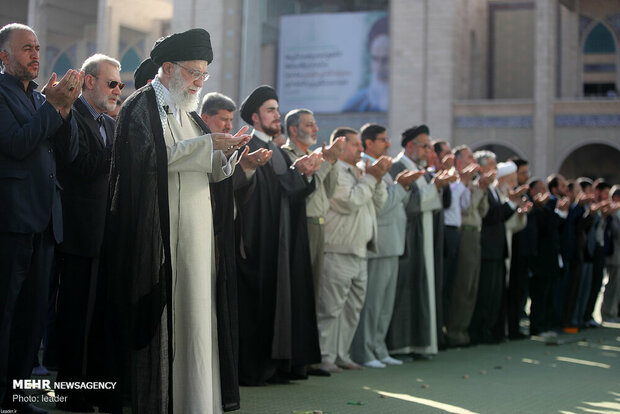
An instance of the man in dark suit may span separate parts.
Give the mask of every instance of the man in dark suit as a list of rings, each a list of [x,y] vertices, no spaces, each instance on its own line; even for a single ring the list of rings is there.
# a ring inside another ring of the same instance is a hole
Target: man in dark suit
[[[94,298],[89,293],[96,282],[100,250],[104,228],[114,122],[105,112],[114,110],[124,84],[120,82],[120,62],[100,53],[87,58],[82,67],[85,74],[82,94],[73,104],[73,114],[77,122],[79,138],[79,153],[73,162],[62,165],[59,169],[59,180],[64,189],[62,196],[65,240],[59,245],[57,254],[60,273],[60,286],[58,300],[58,381],[83,381],[85,340]],[[59,408],[71,411],[90,412],[92,408],[78,391],[68,392],[66,401],[56,403]]]
[[[0,29],[0,57],[4,71],[0,76],[0,187],[0,311],[0,400],[2,407],[28,413],[45,412],[20,399],[24,391],[12,389],[13,379],[29,379],[32,368],[33,357],[36,353],[43,333],[48,299],[48,289],[55,242],[61,242],[63,238],[60,186],[56,176],[56,158],[72,160],[77,153],[77,126],[71,114],[71,106],[81,90],[81,74],[71,69],[55,86],[56,74],[52,75],[45,88],[47,92],[45,97],[34,90],[38,85],[32,81],[38,76],[40,47],[35,33],[30,27],[19,24],[10,24]]]
[[[506,201],[502,200],[495,186],[490,186],[487,191],[487,196],[489,207],[487,214],[482,220],[481,237],[481,259],[480,276],[477,301],[470,327],[470,335],[472,343],[495,343],[502,339],[498,337],[498,333],[493,331],[500,314],[505,274],[506,270],[504,261],[507,256],[507,248],[505,223],[515,212],[517,208],[517,202],[526,190],[526,187],[517,192],[510,192]],[[474,155],[481,167],[481,173],[487,173],[496,169],[497,164],[495,154],[489,151],[477,151]]]

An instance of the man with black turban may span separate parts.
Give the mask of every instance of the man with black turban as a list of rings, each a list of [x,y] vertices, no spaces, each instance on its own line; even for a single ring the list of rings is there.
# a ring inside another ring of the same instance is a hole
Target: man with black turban
[[[211,133],[196,112],[200,90],[208,76],[207,68],[213,57],[208,32],[202,29],[194,29],[160,39],[151,52],[151,60],[160,68],[153,81],[130,96],[121,109],[115,133],[110,180],[110,194],[102,261],[106,280],[105,307],[113,324],[104,339],[117,351],[117,366],[112,368],[112,375],[130,371],[130,380],[121,385],[130,390],[134,413],[218,413],[239,408],[235,361],[236,343],[236,297],[233,284],[227,283],[235,273],[232,231],[232,187],[220,187],[216,183],[232,176],[237,159],[236,150],[250,139],[243,128],[237,135]]]
[[[411,187],[411,192],[405,207],[407,219],[405,252],[399,263],[399,270],[393,315],[386,341],[391,354],[414,354],[414,357],[428,358],[438,352],[438,337],[436,292],[440,293],[436,286],[436,277],[441,275],[442,271],[436,268],[437,262],[434,253],[436,249],[434,213],[442,209],[442,188],[450,183],[445,171],[434,176],[427,171],[429,155],[433,149],[430,142],[429,130],[426,124],[410,128],[403,132],[401,142],[403,149],[394,159],[390,175],[397,176],[402,170],[417,171],[425,171],[424,175],[418,178]]]
[[[248,145],[250,153],[263,148],[272,151],[271,159],[257,168],[246,186],[239,187],[236,192],[238,207],[237,223],[238,247],[237,253],[239,308],[239,381],[245,385],[263,385],[269,382],[282,382],[306,377],[305,365],[321,361],[320,357],[313,291],[312,272],[307,235],[305,199],[314,189],[315,185],[312,175],[321,167],[322,158],[320,154],[305,155],[292,163],[282,150],[273,143],[273,136],[281,129],[277,94],[270,86],[259,86],[245,99],[240,109],[242,119],[254,127],[253,136]],[[246,179],[246,174],[239,169],[234,174]]]

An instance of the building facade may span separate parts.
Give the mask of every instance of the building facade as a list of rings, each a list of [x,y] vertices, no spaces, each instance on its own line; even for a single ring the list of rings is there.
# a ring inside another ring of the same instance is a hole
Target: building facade
[[[215,57],[209,68],[212,77],[205,85],[205,92],[220,91],[240,102],[257,84],[277,85],[279,39],[288,34],[279,32],[281,17],[287,15],[368,11],[386,11],[389,16],[389,110],[385,112],[317,113],[321,140],[325,140],[333,128],[343,125],[359,128],[365,121],[388,124],[393,143],[392,152],[398,152],[400,132],[413,124],[428,123],[434,138],[447,139],[452,145],[467,144],[474,148],[489,148],[498,153],[500,159],[515,154],[529,160],[534,174],[543,177],[558,170],[568,176],[603,176],[616,184],[620,179],[620,0],[309,0],[131,0],[31,0],[23,2],[0,0],[0,25],[16,21],[28,24],[36,29],[42,48],[40,84],[53,72],[60,73],[77,66],[91,53],[102,52],[118,58],[122,64],[122,78],[129,86],[123,95],[131,93],[133,70],[148,53],[155,40],[162,35],[195,27],[204,27],[211,33]]]

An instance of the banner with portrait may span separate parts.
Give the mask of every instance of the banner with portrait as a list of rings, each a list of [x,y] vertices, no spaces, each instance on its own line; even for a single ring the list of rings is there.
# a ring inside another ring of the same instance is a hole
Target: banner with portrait
[[[355,12],[348,13],[287,15],[281,17],[278,69],[278,82],[277,89],[282,113],[297,108],[307,108],[317,113],[370,112],[387,112],[389,97],[388,77],[389,69],[389,24],[387,12]]]

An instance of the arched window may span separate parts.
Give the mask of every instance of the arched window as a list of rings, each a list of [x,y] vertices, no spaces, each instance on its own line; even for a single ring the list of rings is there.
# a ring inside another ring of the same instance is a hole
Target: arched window
[[[133,73],[141,63],[140,57],[134,48],[129,48],[122,57],[121,62],[121,66],[122,72],[129,72]]]
[[[62,53],[58,58],[55,63],[53,67],[53,71],[57,74],[59,80],[69,69],[73,68],[72,62],[66,53]]]
[[[583,88],[584,96],[617,96],[616,73],[616,46],[612,32],[602,23],[597,23],[589,33],[584,43],[583,50],[584,61],[583,72]]]

